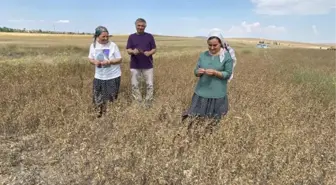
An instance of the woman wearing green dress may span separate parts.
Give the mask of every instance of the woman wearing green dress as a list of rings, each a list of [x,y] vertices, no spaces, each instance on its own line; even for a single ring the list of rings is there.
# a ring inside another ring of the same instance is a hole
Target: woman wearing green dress
[[[213,119],[220,120],[223,116],[227,114],[228,110],[227,85],[228,81],[232,75],[233,65],[233,60],[228,50],[225,46],[222,34],[218,32],[213,32],[209,34],[207,42],[208,46],[208,50],[201,53],[194,71],[195,76],[199,78],[194,93],[192,97],[191,104],[189,108],[183,115],[183,119],[190,117],[200,117]]]

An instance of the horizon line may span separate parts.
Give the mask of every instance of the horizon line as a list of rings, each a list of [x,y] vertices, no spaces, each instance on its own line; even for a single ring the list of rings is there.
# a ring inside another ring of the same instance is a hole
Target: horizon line
[[[29,32],[29,30],[27,30],[25,31],[27,32],[3,32],[5,31],[0,32],[0,34],[4,34],[2,33],[9,34],[28,34],[32,35],[36,34],[56,36],[58,35],[77,36],[89,36],[93,35],[93,33],[87,32],[74,32],[58,31],[54,31],[44,30],[44,32]],[[287,42],[297,43],[308,44],[313,44],[332,45],[336,45],[336,41],[335,43],[329,43],[311,42],[307,42],[299,41],[276,39],[252,37],[228,37],[225,39],[248,39],[259,40],[268,41]],[[166,35],[162,34],[150,33],[154,36],[169,37],[189,38],[208,38],[205,36],[192,36],[172,35]],[[122,34],[118,33],[120,34],[111,34],[109,35],[113,37],[116,36],[127,36],[131,34]],[[31,31],[33,31],[34,30],[30,30]]]

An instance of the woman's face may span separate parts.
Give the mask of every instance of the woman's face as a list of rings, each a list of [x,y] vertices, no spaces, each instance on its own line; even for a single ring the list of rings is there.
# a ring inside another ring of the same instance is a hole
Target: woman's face
[[[211,54],[215,54],[219,52],[221,48],[221,44],[219,40],[217,38],[213,38],[213,39],[208,40],[208,48]]]
[[[106,44],[107,43],[109,39],[109,35],[108,32],[102,32],[98,37],[98,41],[102,44]]]

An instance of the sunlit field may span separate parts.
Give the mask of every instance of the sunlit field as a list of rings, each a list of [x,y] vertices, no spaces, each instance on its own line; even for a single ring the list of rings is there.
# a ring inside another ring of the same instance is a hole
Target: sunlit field
[[[198,38],[156,37],[158,49],[154,59],[155,71],[155,100],[152,108],[146,109],[131,102],[129,59],[125,51],[126,36],[111,37],[111,40],[117,43],[123,55],[121,91],[117,102],[109,105],[107,115],[98,119],[92,108],[92,83],[95,69],[87,60],[90,44],[93,39],[89,36],[49,36],[43,35],[27,36],[2,34],[0,38],[0,101],[1,105],[0,118],[0,184],[49,185],[119,184],[126,185],[150,184],[161,185],[183,184],[198,185],[236,184],[313,185],[330,185],[336,183],[335,148],[335,89],[336,85],[335,62],[335,51],[327,50],[281,47],[265,49],[254,48],[258,41],[230,40],[230,44],[235,48],[238,60],[233,79],[229,84],[229,113],[211,133],[206,129],[207,121],[190,124],[191,120],[181,121],[181,114],[189,106],[197,78],[192,74],[200,52],[207,49],[205,40]]]

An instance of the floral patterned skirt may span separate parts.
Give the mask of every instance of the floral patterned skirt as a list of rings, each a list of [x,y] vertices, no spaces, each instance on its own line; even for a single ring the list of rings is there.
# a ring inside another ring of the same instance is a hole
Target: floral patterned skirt
[[[108,80],[104,80],[96,79],[96,77],[93,81],[93,103],[97,106],[107,102],[108,101],[109,101],[113,102],[118,96],[120,85],[121,77],[119,77],[112,79]]]

